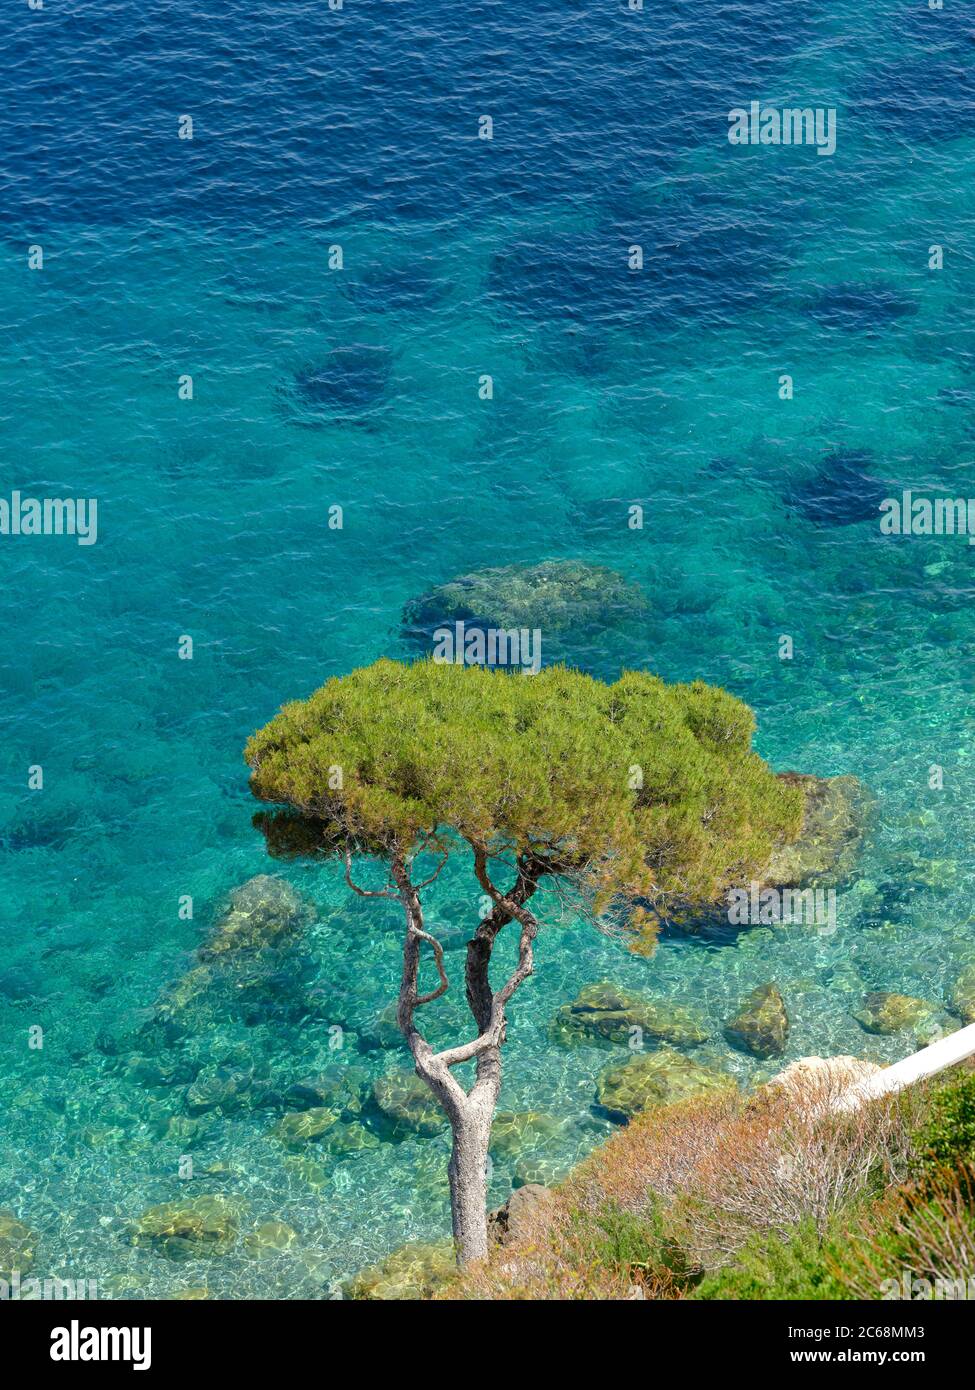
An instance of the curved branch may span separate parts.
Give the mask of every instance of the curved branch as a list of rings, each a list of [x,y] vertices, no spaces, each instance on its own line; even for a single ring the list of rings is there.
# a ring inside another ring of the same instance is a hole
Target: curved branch
[[[435,882],[446,863],[449,856],[449,850],[442,850],[442,856],[439,864],[433,873],[427,879],[416,885],[417,892],[424,889]]]
[[[523,905],[537,889],[537,866],[528,857],[518,857],[518,877],[510,894],[502,894],[491,881],[487,872],[487,850],[485,846],[471,843],[475,858],[475,870],[478,881],[494,902],[495,906],[488,918],[481,922],[469,946],[467,980],[468,999],[479,1028],[478,1036],[468,1042],[436,1054],[435,1061],[447,1069],[474,1058],[485,1058],[503,1044],[506,1024],[505,1007],[518,987],[533,972],[533,943],[538,930],[538,920]],[[487,980],[487,968],[496,934],[510,920],[518,920],[522,927],[517,965],[502,988],[494,995]]]
[[[345,864],[345,880],[349,888],[361,897],[370,898],[381,897],[395,899],[399,897],[398,893],[389,889],[381,890],[367,890],[362,888],[353,881],[351,876],[352,864],[352,855],[350,850],[346,849],[344,854]]]
[[[441,943],[429,933],[419,928],[413,927],[413,934],[417,940],[428,942],[433,951],[436,965],[440,980],[440,984],[435,990],[421,996],[417,996],[415,1000],[415,1006],[424,1005],[442,996],[447,990],[449,986],[443,962],[443,949]]]

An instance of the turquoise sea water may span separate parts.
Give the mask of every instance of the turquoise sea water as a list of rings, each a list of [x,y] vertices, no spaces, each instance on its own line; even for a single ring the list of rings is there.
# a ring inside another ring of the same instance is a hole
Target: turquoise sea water
[[[975,495],[975,127],[970,34],[957,6],[822,4],[574,6],[359,4],[243,7],[195,19],[118,0],[4,17],[13,75],[5,133],[0,408],[4,493],[98,497],[99,541],[1,536],[0,1021],[0,1202],[38,1233],[37,1269],[157,1298],[204,1283],[217,1297],[325,1297],[340,1278],[403,1241],[446,1232],[446,1141],[421,1137],[306,1167],[286,1162],[267,1109],[212,1116],[192,1140],[193,1178],[180,1178],[185,1081],[150,1088],[124,1062],[162,989],[183,973],[230,890],[258,872],[285,875],[314,909],[301,997],[256,1019],[232,1012],[169,1051],[178,1075],[221,1063],[263,1071],[279,1089],[338,1061],[374,1075],[405,1065],[402,1051],[361,1046],[397,986],[401,925],[392,911],[352,898],[331,870],[271,862],[252,822],[242,744],[283,702],[380,655],[409,656],[399,630],[403,603],[435,583],[482,566],[572,557],[606,565],[645,588],[652,612],[638,635],[579,634],[570,659],[604,678],[627,666],[722,683],[757,710],[759,750],[778,768],[862,777],[879,802],[857,878],[839,895],[837,932],[758,928],[728,940],[668,936],[650,961],[551,911],[538,943],[536,973],[513,1006],[502,1107],[545,1110],[566,1121],[547,1158],[560,1171],[606,1132],[590,1108],[607,1051],[555,1047],[547,1022],[582,985],[605,976],[702,1010],[714,1035],[700,1051],[747,1081],[771,1069],[726,1047],[720,1025],[755,984],[777,980],[793,1021],[786,1060],[815,1052],[900,1056],[910,1042],[867,1036],[850,1015],[868,989],[901,990],[939,1003],[961,966],[975,958],[973,551],[962,538],[884,538],[870,518],[844,524],[793,501],[836,455],[852,456],[892,490]],[[179,1264],[127,1242],[131,1224],[149,1205],[214,1191],[242,1199],[248,1227],[275,1218],[298,1233],[288,1250],[255,1261],[241,1244],[224,1257]],[[838,108],[838,150],[730,147],[726,111],[751,100]],[[431,902],[457,976],[474,908],[460,865]],[[458,997],[441,1014],[444,1036],[467,1026]],[[504,1200],[514,1165],[495,1162],[491,1197]],[[324,401],[301,395],[306,372],[324,372]],[[182,112],[195,116],[194,141],[175,138]],[[482,112],[495,118],[494,141],[475,138]],[[644,505],[645,529],[628,529],[627,507]],[[44,246],[44,270],[26,269],[31,244]],[[644,270],[626,268],[630,245],[644,246]],[[480,374],[494,377],[494,400],[478,400]],[[780,374],[794,376],[795,399],[779,400]],[[794,637],[795,659],[779,661],[780,635]],[[944,269],[928,270],[931,245],[944,245]],[[929,789],[930,765],[944,767],[944,790]]]

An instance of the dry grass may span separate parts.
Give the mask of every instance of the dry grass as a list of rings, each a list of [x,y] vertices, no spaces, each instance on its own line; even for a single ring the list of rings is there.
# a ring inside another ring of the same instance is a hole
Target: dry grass
[[[729,1262],[753,1233],[785,1235],[801,1221],[811,1221],[822,1235],[838,1212],[904,1179],[908,1171],[911,1135],[921,1097],[881,1099],[845,1115],[831,1112],[832,1084],[828,1079],[808,1086],[801,1102],[778,1088],[766,1088],[734,1118],[719,1128],[712,1150],[702,1155],[675,1202],[673,1216],[689,1254],[711,1271]]]

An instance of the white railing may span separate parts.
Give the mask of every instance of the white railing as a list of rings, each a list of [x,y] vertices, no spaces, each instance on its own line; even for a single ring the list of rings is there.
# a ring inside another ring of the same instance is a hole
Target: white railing
[[[952,1065],[975,1055],[975,1022],[944,1037],[912,1055],[875,1073],[842,1093],[832,1105],[836,1111],[849,1111],[857,1109],[864,1102],[897,1092],[918,1081],[934,1075]]]

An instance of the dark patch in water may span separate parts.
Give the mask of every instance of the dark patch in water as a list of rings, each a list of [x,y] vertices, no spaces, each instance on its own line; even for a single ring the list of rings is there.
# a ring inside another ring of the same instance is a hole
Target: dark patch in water
[[[808,313],[827,328],[842,332],[875,333],[890,327],[901,319],[917,312],[917,305],[884,286],[861,283],[844,283],[831,286],[821,291],[808,307]]]
[[[784,500],[787,506],[797,511],[806,519],[820,525],[843,526],[879,517],[879,505],[884,498],[897,494],[896,488],[869,474],[866,469],[873,458],[869,451],[836,452],[827,458],[818,472],[810,479],[797,485],[785,494]]]
[[[975,403],[975,391],[967,388],[941,387],[937,393],[937,399],[948,405],[972,408]]]
[[[387,348],[355,344],[333,349],[320,360],[297,371],[291,384],[281,392],[282,405],[291,422],[306,428],[320,428],[340,420],[357,419],[373,412],[383,402],[391,372],[391,354]]]

